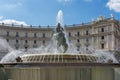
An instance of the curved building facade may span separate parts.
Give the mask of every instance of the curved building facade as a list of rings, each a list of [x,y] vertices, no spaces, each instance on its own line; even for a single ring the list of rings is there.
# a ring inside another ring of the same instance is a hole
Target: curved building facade
[[[19,61],[16,63],[2,63],[0,68],[0,72],[6,76],[1,79],[8,77],[7,78],[10,80],[120,80],[120,74],[119,63],[112,63],[112,61],[106,62],[108,63],[97,62],[97,57],[90,54],[84,55],[86,54],[48,54],[50,55],[46,54],[42,53],[44,54],[29,54],[21,56],[21,60],[20,58],[16,59]],[[89,51],[89,48],[106,51],[115,51],[119,50],[120,43],[120,25],[119,21],[114,19],[113,17],[109,18],[104,18],[101,15],[97,21],[93,21],[89,23],[84,23],[77,25],[78,24],[70,25],[66,25],[64,26],[66,31],[69,43],[71,43],[77,48],[73,48],[75,49],[79,52],[80,49],[82,49],[86,51],[86,52]],[[46,28],[36,28],[31,26],[29,27],[23,27],[23,24],[19,27],[18,27],[14,25],[8,26],[10,25],[1,24],[0,27],[0,36],[8,42],[12,48],[17,49],[36,48],[43,45],[46,46],[48,45],[54,32],[54,28],[52,28],[49,26]]]
[[[119,49],[120,43],[119,44],[120,40],[119,38],[120,34],[120,24],[118,20],[114,19],[114,17],[106,18],[105,18],[102,16],[100,16],[98,20],[94,21],[92,21],[89,23],[76,24],[70,25],[66,25],[64,26],[66,31],[69,42],[70,43],[74,44],[76,50],[79,52],[80,49],[84,49],[86,51],[89,49],[87,48],[91,48],[99,50],[112,51]],[[34,48],[40,47],[42,45],[47,46],[49,43],[53,34],[55,26],[54,27],[48,26],[44,27],[40,26],[36,27],[38,26],[33,27],[31,26],[28,27],[21,25],[19,27],[15,25],[7,25],[3,23],[1,23],[0,28],[0,36],[7,41],[12,48],[17,49]]]

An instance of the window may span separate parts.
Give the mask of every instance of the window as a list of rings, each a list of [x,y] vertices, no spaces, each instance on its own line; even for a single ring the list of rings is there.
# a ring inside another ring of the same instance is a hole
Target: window
[[[16,37],[19,37],[19,33],[17,31],[16,33]]]
[[[101,32],[104,32],[104,28],[101,28]]]
[[[35,34],[34,32],[34,38],[38,37],[37,36],[36,32]]]
[[[88,51],[88,45],[86,45],[86,51]]]
[[[43,38],[45,38],[45,33],[43,33]]]
[[[7,36],[9,36],[9,32],[7,32]]]
[[[43,44],[45,44],[45,40],[43,40]]]
[[[81,50],[80,49],[80,46],[77,46],[77,51]]]
[[[77,36],[80,36],[80,34],[81,33],[77,32]]]
[[[69,31],[69,37],[71,37],[71,33]]]
[[[25,43],[28,43],[27,39],[26,41],[25,39]]]
[[[86,35],[88,35],[89,34],[87,29],[86,31]]]
[[[104,38],[104,36],[101,36],[102,41]]]
[[[19,43],[19,40],[16,40],[16,43]]]
[[[34,40],[34,44],[38,43],[36,42],[38,41]]]
[[[86,51],[88,51],[88,47],[86,47]]]
[[[9,39],[6,39],[7,42],[9,42]]]
[[[88,40],[90,39],[86,38],[86,42],[90,41]]]
[[[78,40],[77,38],[77,42],[80,42],[79,38]]]
[[[101,48],[104,49],[104,44],[101,44]]]
[[[25,37],[28,37],[28,33],[25,33]]]

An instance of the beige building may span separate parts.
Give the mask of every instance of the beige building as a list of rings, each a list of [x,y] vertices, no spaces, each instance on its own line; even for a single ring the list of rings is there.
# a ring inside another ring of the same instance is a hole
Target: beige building
[[[111,63],[114,62],[110,59],[106,61],[109,63],[105,62],[104,61],[102,65],[101,62],[97,61],[100,58],[91,55],[79,54],[70,55],[66,54],[57,54],[59,55],[51,54],[42,54],[44,55],[38,54],[26,54],[28,55],[24,55],[17,59],[16,57],[16,60],[20,59],[21,60],[17,62],[19,63],[8,63],[4,64],[4,68],[1,63],[0,66],[1,78],[2,80],[5,76],[6,77],[10,80],[120,80],[120,72],[119,63]],[[72,43],[77,51],[80,51],[80,49],[87,51],[91,48],[98,50],[109,51],[115,51],[115,52],[119,51],[120,43],[120,22],[117,20],[112,16],[109,18],[105,18],[101,15],[98,19],[99,20],[94,20],[89,23],[84,23],[77,25],[78,24],[70,25],[65,25],[65,31],[66,31],[69,43]],[[8,42],[11,47],[15,49],[36,48],[42,45],[46,46],[50,43],[54,30],[55,27],[52,27],[48,26],[45,28],[40,27],[36,28],[31,26],[29,27],[25,27],[22,25],[18,27],[18,26],[12,24],[11,26],[3,23],[0,26],[0,36]],[[0,51],[3,51],[0,47]],[[104,57],[103,55],[102,60]]]
[[[79,49],[83,49],[88,50],[88,48],[92,48],[96,49],[101,50],[113,51],[119,49],[120,43],[120,24],[118,20],[114,19],[114,17],[112,16],[109,18],[105,18],[102,16],[101,16],[97,19],[99,20],[94,20],[89,23],[76,24],[72,25],[66,25],[64,26],[68,37],[69,42],[75,45],[76,48],[75,49],[79,51]],[[6,40],[12,48],[17,49],[25,49],[25,47],[30,48],[36,48],[41,46],[42,45],[48,45],[51,39],[55,27],[48,26],[44,27],[40,26],[37,27],[36,25],[35,27],[31,26],[27,27],[22,25],[18,26],[14,25],[15,24],[9,25],[7,25],[3,23],[1,23],[0,28],[0,36]]]

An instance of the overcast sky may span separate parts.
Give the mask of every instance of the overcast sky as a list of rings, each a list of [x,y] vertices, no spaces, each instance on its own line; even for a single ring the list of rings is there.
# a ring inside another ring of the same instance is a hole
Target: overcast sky
[[[82,22],[86,23],[91,21],[93,19],[91,18],[97,19],[98,16],[106,16],[104,17],[109,18],[110,16],[110,14],[114,14],[115,18],[120,20],[120,0],[0,0],[0,22],[4,22],[8,24],[10,23],[19,24],[30,25],[39,26],[37,25],[45,26],[49,25],[54,26],[56,23],[56,17],[59,10],[62,10],[63,14],[64,22],[64,24],[70,25],[75,24],[81,24]]]

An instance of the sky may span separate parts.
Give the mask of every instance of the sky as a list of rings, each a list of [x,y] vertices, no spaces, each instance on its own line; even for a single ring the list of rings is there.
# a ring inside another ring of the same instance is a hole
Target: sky
[[[63,14],[64,24],[69,25],[85,23],[90,22],[93,20],[91,19],[98,20],[96,19],[100,16],[103,16],[107,18],[109,18],[111,14],[114,14],[115,19],[116,19],[120,20],[120,0],[0,0],[0,23],[4,22],[6,24],[12,24],[12,23],[17,25],[21,25],[22,24],[26,26],[32,25],[35,26],[52,26],[56,25],[56,17],[59,10],[62,10]]]

